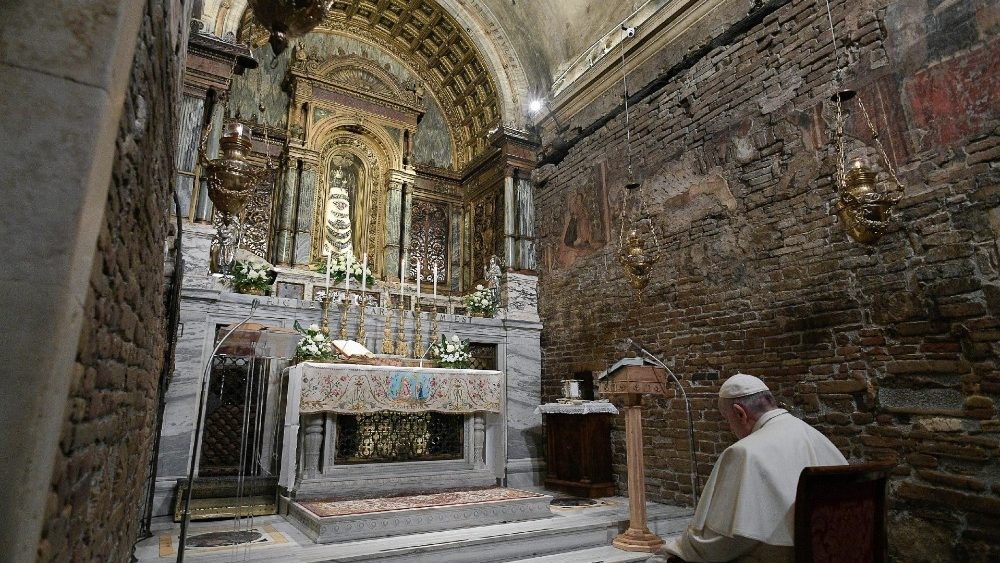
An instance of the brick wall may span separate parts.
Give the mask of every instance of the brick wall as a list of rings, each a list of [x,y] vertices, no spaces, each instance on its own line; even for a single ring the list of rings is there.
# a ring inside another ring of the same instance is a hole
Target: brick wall
[[[166,343],[163,300],[163,255],[168,213],[172,209],[171,186],[173,122],[177,65],[168,30],[171,3],[147,2],[117,138],[115,158],[103,225],[99,236],[67,408],[38,555],[40,561],[128,561],[137,534],[147,469],[152,449],[159,377]]]
[[[899,223],[873,248],[849,241],[831,211],[836,199],[830,138],[833,59],[825,6],[812,0],[772,1],[682,60],[669,51],[634,72],[637,93],[643,82],[659,80],[630,103],[636,175],[643,180],[644,207],[655,228],[657,264],[640,306],[616,262],[625,163],[623,114],[612,114],[606,124],[571,123],[567,129],[568,154],[555,154],[536,172],[540,259],[540,308],[543,321],[543,391],[547,400],[559,395],[559,380],[581,370],[602,369],[625,351],[614,343],[629,335],[661,353],[685,381],[693,403],[699,468],[703,483],[717,455],[734,440],[715,409],[714,394],[722,380],[740,370],[762,377],[794,413],[821,429],[852,460],[887,460],[897,463],[890,489],[892,554],[904,561],[1000,559],[1000,427],[994,402],[1000,397],[1000,114],[1000,9],[990,0],[831,1],[839,39],[850,61],[847,80],[882,123],[882,138],[899,163],[906,194],[898,207]],[[689,503],[688,443],[682,402],[671,397],[647,400],[645,427],[647,491],[652,500]],[[854,145],[872,140],[855,108],[846,127]],[[620,425],[614,435],[616,477],[625,480],[624,431]]]

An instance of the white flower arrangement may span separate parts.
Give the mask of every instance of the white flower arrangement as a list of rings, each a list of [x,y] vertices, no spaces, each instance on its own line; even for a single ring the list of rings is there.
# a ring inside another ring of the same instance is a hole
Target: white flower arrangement
[[[464,303],[469,312],[480,313],[488,317],[492,317],[498,310],[498,304],[492,290],[488,289],[481,285],[476,285],[476,291],[468,295],[464,299]]]
[[[347,254],[340,254],[331,260],[330,267],[330,272],[331,280],[336,284],[342,283],[348,275]],[[352,279],[360,283],[364,277],[366,287],[370,288],[374,287],[375,280],[370,269],[371,268],[363,268],[363,263],[359,261],[355,258],[351,258],[350,274]],[[325,274],[328,266],[324,260],[313,267],[315,271]]]
[[[440,367],[461,369],[468,368],[471,364],[472,357],[469,349],[469,345],[468,341],[463,341],[459,339],[457,335],[453,335],[449,341],[446,336],[442,334],[440,340],[431,344],[429,352],[430,357],[438,359]]]
[[[303,335],[296,349],[296,355],[301,358],[306,360],[310,359],[327,358],[335,356],[331,342],[327,336],[323,334],[318,324],[312,324],[308,328],[304,328],[296,322],[294,327]]]
[[[245,293],[255,291],[261,293],[267,293],[271,288],[274,278],[273,273],[268,265],[264,263],[247,260],[248,261],[238,261],[233,265],[231,274],[228,278],[227,283],[232,286],[235,291],[241,293]]]

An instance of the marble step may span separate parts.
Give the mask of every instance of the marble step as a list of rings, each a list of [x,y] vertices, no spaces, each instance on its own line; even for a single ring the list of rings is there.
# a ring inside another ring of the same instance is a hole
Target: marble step
[[[566,559],[582,552],[584,558],[596,553],[614,554],[618,559],[597,558],[593,561],[643,561],[649,554],[634,554],[610,548],[611,541],[619,532],[627,528],[627,500],[615,506],[560,513],[550,518],[450,530],[330,544],[319,544],[297,551],[294,561],[352,563],[359,562],[398,563],[496,563],[529,560],[550,556],[549,562],[586,563],[587,559]],[[692,513],[692,509],[647,503],[649,529],[662,537],[673,536],[683,531]],[[254,561],[280,561],[281,557],[273,559],[266,556]],[[587,550],[604,548],[613,550],[592,552]]]
[[[341,510],[367,510],[366,501],[349,501],[350,507],[345,508],[342,503],[333,503],[339,510],[332,510],[333,515],[322,515],[309,508],[320,510],[322,503],[293,501],[288,506],[287,518],[291,522],[316,543],[329,543],[414,534],[552,517],[549,507],[552,497],[548,495],[510,489],[493,488],[482,491],[442,493],[449,503],[454,501],[452,495],[473,494],[480,500],[463,504],[449,504],[430,506],[397,506],[369,512],[337,514]],[[376,505],[393,499],[371,499],[370,503]],[[402,499],[427,499],[426,494]],[[442,498],[437,495],[430,495],[431,498]]]
[[[650,557],[649,553],[628,552],[609,546],[577,550],[569,552],[515,560],[511,563],[626,563],[644,562]]]

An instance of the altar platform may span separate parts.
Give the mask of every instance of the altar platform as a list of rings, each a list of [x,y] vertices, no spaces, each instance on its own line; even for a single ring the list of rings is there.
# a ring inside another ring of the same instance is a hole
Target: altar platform
[[[282,516],[271,516],[241,521],[242,530],[259,530],[259,538],[254,544],[224,547],[189,548],[184,556],[190,560],[211,563],[220,563],[233,560],[234,554],[241,560],[261,562],[328,562],[435,563],[489,563],[498,562],[565,563],[620,563],[645,561],[651,554],[620,551],[610,545],[614,536],[628,525],[628,501],[623,496],[580,501],[585,506],[550,507],[549,517],[524,521],[483,525],[433,532],[413,533],[373,539],[352,540],[328,544],[315,543],[310,537]],[[176,557],[178,526],[166,520],[157,520],[153,527],[154,537],[139,543],[135,554],[139,561],[173,561]],[[676,536],[684,530],[692,515],[692,509],[647,502],[648,521],[651,530],[664,538]],[[235,529],[232,521],[196,522],[191,525],[191,538],[212,531]],[[537,489],[529,492],[547,493]]]

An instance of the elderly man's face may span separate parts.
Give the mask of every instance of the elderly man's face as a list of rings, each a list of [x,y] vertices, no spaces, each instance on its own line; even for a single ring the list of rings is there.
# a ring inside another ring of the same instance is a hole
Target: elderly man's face
[[[729,426],[734,435],[739,439],[746,437],[751,433],[755,422],[746,410],[741,405],[737,404],[730,400],[719,398],[718,403],[719,409]]]

